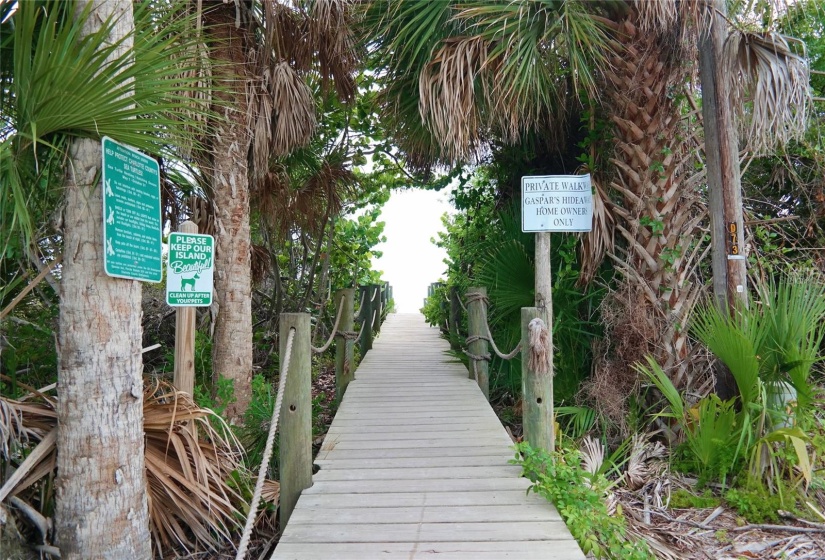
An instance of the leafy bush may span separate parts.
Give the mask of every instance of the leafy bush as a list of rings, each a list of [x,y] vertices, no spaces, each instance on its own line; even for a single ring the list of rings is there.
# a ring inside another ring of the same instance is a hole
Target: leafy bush
[[[644,541],[628,539],[625,522],[620,512],[611,515],[604,501],[611,484],[604,475],[590,473],[582,468],[580,451],[563,443],[554,453],[550,454],[543,450],[533,448],[526,443],[516,445],[517,454],[514,462],[522,466],[524,475],[534,484],[529,488],[554,503],[569,529],[585,553],[600,558],[628,560],[645,560],[655,558]]]

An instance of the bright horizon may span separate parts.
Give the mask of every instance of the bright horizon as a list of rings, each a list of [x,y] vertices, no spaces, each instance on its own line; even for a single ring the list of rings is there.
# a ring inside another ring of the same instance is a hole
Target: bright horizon
[[[445,230],[440,219],[445,212],[454,213],[449,201],[449,192],[445,190],[439,192],[421,189],[411,189],[402,191],[393,191],[388,201],[383,207],[379,220],[385,222],[384,236],[388,239],[374,248],[383,252],[382,257],[373,260],[373,268],[383,271],[383,279],[392,285],[396,313],[418,313],[427,295],[427,285],[446,277],[447,266],[443,261],[447,256],[446,251],[434,245],[430,240],[437,237],[437,233]]]

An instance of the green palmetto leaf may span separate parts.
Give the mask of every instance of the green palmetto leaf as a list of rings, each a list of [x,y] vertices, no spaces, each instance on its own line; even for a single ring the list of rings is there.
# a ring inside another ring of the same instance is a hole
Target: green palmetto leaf
[[[20,233],[29,241],[33,235],[33,226],[28,206],[29,182],[37,175],[43,156],[43,151],[60,150],[68,137],[100,138],[105,135],[154,155],[168,155],[171,147],[192,146],[199,131],[197,115],[207,112],[206,107],[193,101],[191,94],[200,88],[197,77],[187,78],[199,65],[195,40],[189,30],[194,28],[192,20],[180,16],[182,3],[173,2],[158,11],[149,3],[140,4],[135,12],[134,47],[129,49],[122,41],[110,45],[107,38],[114,22],[106,21],[99,32],[84,36],[81,32],[84,21],[91,13],[89,8],[76,17],[60,1],[47,2],[21,2],[11,24],[3,25],[4,52],[13,51],[12,63],[0,76],[0,91],[4,91],[0,113],[7,116],[0,138],[0,211],[4,217],[3,237]]]

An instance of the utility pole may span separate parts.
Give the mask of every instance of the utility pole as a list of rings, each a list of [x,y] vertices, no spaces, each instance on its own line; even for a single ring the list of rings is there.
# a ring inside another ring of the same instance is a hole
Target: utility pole
[[[728,27],[725,0],[706,0],[706,9],[710,10],[708,28],[702,31],[699,41],[699,63],[702,93],[705,145],[710,204],[713,285],[716,302],[719,307],[734,311],[738,305],[747,305],[747,281],[746,258],[744,253],[743,211],[741,189],[738,141],[723,62],[723,49]]]
[[[716,306],[733,314],[738,307],[747,305],[747,263],[744,251],[743,211],[741,189],[738,141],[730,99],[729,87],[723,62],[723,50],[728,31],[725,0],[705,0],[709,27],[701,31],[699,42],[699,64],[702,94],[705,148],[710,211],[713,287]],[[737,394],[736,383],[727,367],[721,365],[717,369],[716,393],[722,398],[729,398]]]

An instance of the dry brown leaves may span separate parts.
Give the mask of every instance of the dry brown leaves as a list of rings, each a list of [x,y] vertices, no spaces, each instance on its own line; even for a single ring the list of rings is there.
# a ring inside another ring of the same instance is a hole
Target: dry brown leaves
[[[732,511],[723,507],[700,509],[671,509],[666,506],[666,497],[660,480],[657,484],[649,484],[635,492],[623,490],[616,493],[629,527],[630,535],[648,542],[658,558],[670,559],[721,560],[759,559],[813,560],[825,558],[825,526],[816,527],[794,520],[793,524],[784,526],[750,525]],[[665,484],[684,485],[679,479],[668,479]]]
[[[240,462],[241,448],[234,436],[221,419],[209,410],[198,407],[187,394],[177,392],[168,384],[157,382],[147,387],[144,397],[145,454],[151,526],[155,547],[160,553],[181,548],[188,550],[201,549],[218,550],[231,540],[231,533],[238,527],[245,504],[243,497],[228,483],[236,471],[244,478],[244,468]],[[56,454],[55,439],[56,422],[55,399],[41,395],[38,401],[16,401],[0,397],[0,429],[3,459],[17,463],[16,478],[4,481],[3,493],[29,507],[38,501],[39,490],[31,495],[25,491],[45,477],[53,475]],[[28,456],[36,460],[23,464],[13,450],[40,442]],[[277,483],[271,483],[268,494],[271,499],[277,499]]]

